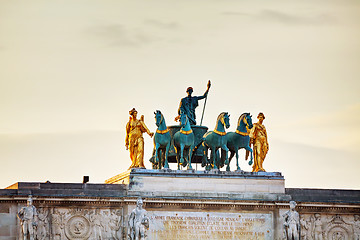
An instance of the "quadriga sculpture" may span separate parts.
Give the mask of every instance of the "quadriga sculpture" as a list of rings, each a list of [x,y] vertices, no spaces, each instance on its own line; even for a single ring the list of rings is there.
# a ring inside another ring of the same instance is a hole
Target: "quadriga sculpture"
[[[242,148],[244,148],[248,151],[250,152],[250,158],[249,165],[251,165],[253,161],[253,156],[252,152],[253,152],[249,145],[250,143],[249,130],[253,127],[252,120],[250,113],[243,113],[239,118],[238,120],[237,127],[235,132],[229,132],[226,134],[227,142],[227,146],[230,152],[229,161],[230,162],[232,158],[236,155],[236,162],[237,170],[241,170],[241,169],[238,162],[238,156],[239,158],[238,150]],[[225,154],[224,150],[222,150],[222,161],[224,161],[224,154]],[[228,171],[231,169],[227,170]]]
[[[192,169],[191,162],[192,153],[194,148],[194,143],[195,137],[190,125],[189,119],[188,119],[187,115],[181,112],[180,117],[180,123],[181,127],[179,131],[175,133],[173,138],[174,142],[174,145],[177,155],[178,170],[180,170],[180,165],[181,165],[185,167],[188,162],[188,168],[186,169]]]
[[[171,137],[169,131],[169,130],[166,125],[164,117],[160,110],[156,110],[158,111],[154,112],[155,116],[156,126],[158,127],[155,133],[154,140],[154,147],[155,151],[154,158],[154,165],[157,169],[161,169],[161,167],[168,168],[169,168],[168,159],[168,155],[171,141]]]
[[[228,156],[227,138],[225,129],[230,127],[229,119],[230,115],[226,112],[222,112],[218,117],[216,122],[216,126],[214,131],[210,131],[204,134],[203,139],[204,154],[202,164],[203,168],[205,165],[207,170],[214,169],[218,169],[221,167],[220,158],[217,151],[220,148],[225,151],[224,152],[225,161],[224,162],[227,167],[226,171],[230,171]],[[209,147],[211,152],[210,162],[207,158],[208,152]]]

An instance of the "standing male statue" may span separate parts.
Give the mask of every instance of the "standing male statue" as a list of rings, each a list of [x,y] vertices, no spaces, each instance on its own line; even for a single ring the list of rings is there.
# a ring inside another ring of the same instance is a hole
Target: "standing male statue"
[[[296,204],[296,202],[294,201],[290,201],[290,210],[286,212],[283,216],[285,219],[284,226],[286,234],[286,239],[289,240],[299,240],[300,238],[300,220],[298,212],[295,210]]]
[[[26,207],[22,207],[20,211],[18,212],[17,216],[19,219],[22,227],[22,231],[24,238],[24,240],[29,240],[27,239],[34,240],[35,238],[35,232],[36,232],[34,228],[37,226],[38,218],[38,214],[36,208],[32,204],[33,202],[31,194],[29,197],[27,201],[27,205]]]
[[[180,115],[181,112],[187,115],[188,118],[190,122],[190,125],[196,125],[196,120],[195,109],[198,105],[198,101],[207,97],[211,84],[210,79],[207,86],[207,89],[203,96],[192,96],[193,90],[193,88],[192,87],[188,87],[186,93],[187,91],[188,96],[181,99],[178,111],[178,115]]]
[[[140,196],[137,201],[137,205],[136,207],[131,213],[129,217],[128,226],[128,235],[130,240],[145,240],[146,236],[146,231],[148,230],[149,226],[149,219],[147,216],[147,212],[143,207],[143,202]]]

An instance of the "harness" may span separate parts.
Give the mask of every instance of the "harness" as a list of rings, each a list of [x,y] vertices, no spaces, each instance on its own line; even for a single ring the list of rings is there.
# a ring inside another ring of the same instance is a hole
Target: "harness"
[[[165,130],[158,130],[157,128],[156,133],[163,134],[164,134],[170,131],[169,130],[167,127]],[[161,117],[161,119],[159,124],[160,126],[164,118],[162,114]]]
[[[225,130],[224,132],[221,132],[215,129],[214,132],[221,136],[227,135],[226,134]],[[224,117],[223,115],[220,119],[220,120],[223,125],[224,126],[225,126]]]
[[[248,136],[250,134],[248,130],[246,133],[242,132],[240,132],[240,131],[236,129],[236,131],[235,132],[240,135],[244,136]],[[249,125],[246,119],[246,117],[244,117],[243,120],[246,126],[247,131],[248,129],[248,127]]]
[[[183,135],[188,135],[192,133],[193,133],[192,129],[188,130],[189,131],[185,131],[181,129],[180,128],[180,133],[185,134]],[[186,119],[185,126],[187,124],[189,120],[188,120],[187,116]]]

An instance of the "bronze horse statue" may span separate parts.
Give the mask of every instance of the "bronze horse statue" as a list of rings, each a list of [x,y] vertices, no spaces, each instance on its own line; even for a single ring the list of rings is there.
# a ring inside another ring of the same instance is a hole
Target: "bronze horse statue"
[[[154,138],[154,153],[153,166],[158,169],[162,169],[160,167],[169,168],[168,159],[168,155],[170,147],[171,139],[170,135],[169,130],[166,125],[164,117],[161,111],[157,110],[155,113],[154,111],[156,124],[158,128],[157,129]]]
[[[229,119],[230,115],[226,112],[222,112],[218,117],[216,121],[216,125],[214,131],[210,131],[204,134],[203,139],[203,143],[204,152],[202,164],[203,167],[206,166],[206,170],[215,169],[220,169],[221,167],[220,156],[219,158],[217,149],[221,148],[224,152],[225,162],[224,162],[227,167],[226,171],[230,171],[228,156],[227,138],[225,129],[230,127]],[[209,147],[211,151],[210,161],[207,160],[208,152]]]
[[[193,153],[195,137],[192,128],[191,130],[190,122],[186,114],[182,113],[180,113],[180,124],[181,126],[180,131],[176,132],[173,137],[174,145],[176,152],[177,156],[178,170],[180,170],[180,165],[184,166],[184,167],[188,164],[188,170],[192,169],[191,162],[192,153]]]
[[[238,150],[245,147],[246,151],[250,151],[250,156],[251,160],[249,161],[249,165],[253,164],[252,163],[253,157],[252,151],[253,152],[249,145],[250,141],[249,132],[250,130],[253,126],[251,117],[250,113],[243,113],[239,118],[238,120],[237,127],[235,132],[229,132],[226,134],[227,142],[227,146],[230,152],[229,163],[235,154],[236,156],[236,162],[237,170],[240,171],[241,169],[239,166],[238,159],[239,155],[238,154]],[[224,161],[223,152],[225,150],[222,150],[222,162]]]

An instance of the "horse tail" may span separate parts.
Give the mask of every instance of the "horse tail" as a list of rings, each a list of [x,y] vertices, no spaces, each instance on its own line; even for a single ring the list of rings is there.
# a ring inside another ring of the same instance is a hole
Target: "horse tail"
[[[194,148],[192,152],[191,162],[193,162],[195,154],[202,143],[204,142],[205,138],[202,138],[200,142],[199,140],[199,142]]]

